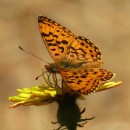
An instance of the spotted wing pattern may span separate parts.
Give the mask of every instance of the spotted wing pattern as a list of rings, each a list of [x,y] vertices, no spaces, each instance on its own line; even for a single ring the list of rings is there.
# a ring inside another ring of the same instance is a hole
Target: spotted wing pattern
[[[74,59],[73,58],[79,62],[100,62],[101,60],[101,53],[99,49],[88,39],[81,36],[76,36],[74,41],[73,42],[68,48],[66,56],[67,59],[72,59],[70,58]]]
[[[113,73],[108,70],[104,69],[100,69],[96,68],[97,69],[86,70],[88,69],[84,70],[76,71],[72,71],[68,69],[65,69],[60,72],[62,77],[63,77],[65,83],[75,91],[80,94],[87,94],[92,92],[98,87],[99,87],[102,82],[103,82],[103,84],[109,80],[113,77]]]
[[[56,62],[57,61],[58,61],[63,58],[67,50],[67,48],[73,40],[74,38],[74,34],[70,31],[64,27],[54,21],[51,21],[53,20],[46,18],[48,17],[40,16],[38,18],[38,23],[40,32],[43,40],[50,54]]]
[[[99,49],[88,39],[81,36],[77,36],[72,33],[71,31],[52,20],[48,18],[43,16],[39,16],[38,19],[38,23],[40,32],[43,40],[50,54],[55,61],[55,66],[57,71],[53,73],[60,73],[65,83],[79,94],[87,94],[94,91],[97,87],[106,82],[114,75],[108,70],[103,69],[99,69],[99,65],[100,66],[102,61],[101,57],[101,53]],[[53,72],[53,67],[54,66],[49,66],[49,69],[52,70],[47,72]]]
[[[38,23],[41,35],[46,46],[49,52],[53,58],[56,62],[64,60],[66,60],[66,62],[74,61],[75,64],[82,62],[85,64],[89,62],[93,62],[94,63],[96,62],[100,64],[101,60],[101,53],[99,49],[89,40],[86,38],[79,36],[74,35],[73,33],[66,28],[48,18],[43,16],[39,16],[38,19]]]

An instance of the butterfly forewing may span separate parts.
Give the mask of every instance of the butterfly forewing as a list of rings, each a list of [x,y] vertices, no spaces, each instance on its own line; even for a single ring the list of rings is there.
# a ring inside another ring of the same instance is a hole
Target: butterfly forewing
[[[62,26],[56,22],[48,18],[43,16],[39,16],[38,19],[39,28],[44,42],[49,52],[53,58],[56,62],[62,62],[63,60],[69,63],[76,64],[80,63],[82,64],[81,66],[93,68],[99,67],[100,66],[102,61],[101,58],[101,53],[99,49],[89,40],[86,38],[79,36],[75,36],[71,31],[66,28]]]
[[[63,77],[64,80],[67,85],[68,86],[70,87],[75,91],[80,94],[87,94],[93,92],[96,88],[100,86],[101,82],[105,83],[106,82],[112,78],[113,77],[113,73],[108,70],[102,69],[100,69],[96,68],[98,69],[84,70],[76,71],[72,71],[68,69],[63,70],[60,72],[62,77]]]
[[[67,48],[72,41],[73,41],[74,37],[73,33],[64,27],[54,21],[51,21],[53,20],[46,18],[48,17],[40,16],[38,18],[38,23],[40,32],[44,42],[50,54],[56,62],[62,59],[62,57],[63,59],[66,52]]]

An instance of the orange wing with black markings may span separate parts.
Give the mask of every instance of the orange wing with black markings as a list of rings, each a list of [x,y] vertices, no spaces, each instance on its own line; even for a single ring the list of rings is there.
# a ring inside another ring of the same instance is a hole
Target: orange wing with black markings
[[[54,21],[48,18],[43,16],[39,16],[38,19],[38,23],[41,35],[44,42],[50,54],[56,62],[58,62],[64,60],[67,62],[74,61],[75,64],[82,62],[85,64],[90,63],[88,62],[95,64],[93,63],[99,64],[96,66],[100,66],[101,61],[102,63],[101,57],[101,53],[99,49],[89,40],[86,38],[79,36],[74,35],[71,31]]]
[[[88,69],[78,71],[74,71],[67,69],[61,70],[61,72],[60,72],[62,77],[63,77],[64,82],[75,91],[80,94],[87,94],[92,92],[97,89],[96,88],[100,86],[100,84],[102,85],[112,78],[113,77],[113,73],[110,71],[105,69],[101,69],[95,68],[97,69],[86,70]]]
[[[48,18],[43,16],[39,16],[38,19],[38,23],[40,32],[43,40],[50,54],[55,61],[55,63],[51,66],[50,64],[48,67],[48,72],[55,73],[60,73],[65,83],[75,91],[80,94],[87,94],[92,92],[97,89],[96,88],[105,83],[113,77],[113,73],[111,71],[104,69],[99,69],[99,68],[102,63],[102,57],[100,50],[88,39],[84,37],[74,35],[71,31],[54,21]],[[51,70],[55,67],[57,71],[53,72],[49,71],[49,69]]]
[[[62,59],[66,53],[67,52],[67,48],[71,43],[74,39],[74,34],[70,31],[64,27],[54,21],[51,21],[53,20],[46,18],[48,17],[40,16],[38,18],[38,23],[41,35],[44,42],[50,54],[56,62],[57,61],[58,61]]]
[[[66,56],[68,56],[68,57],[73,54],[76,54],[77,56],[77,58],[76,59],[80,61],[101,61],[101,53],[99,49],[88,39],[81,36],[77,36],[71,45],[69,49],[68,47],[68,51]]]

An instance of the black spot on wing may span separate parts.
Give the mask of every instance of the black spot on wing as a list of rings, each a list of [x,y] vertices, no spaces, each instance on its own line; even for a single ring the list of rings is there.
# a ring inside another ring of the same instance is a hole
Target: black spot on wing
[[[52,37],[58,38],[58,36],[53,34],[54,33],[50,32],[47,34],[43,32],[40,34],[44,37],[48,37],[52,35]]]
[[[81,78],[86,78],[86,76],[84,75],[82,75]]]
[[[53,42],[55,40],[53,39],[48,39],[50,40],[46,40],[46,42]]]
[[[60,41],[64,44],[68,44],[69,43],[65,40]]]
[[[66,81],[66,82],[71,84],[72,83],[74,82],[72,81]]]
[[[75,76],[75,78],[79,78],[79,76]]]
[[[77,84],[78,83],[79,85],[82,81],[83,80],[78,80]]]
[[[92,55],[91,53],[91,57],[94,57],[93,53]]]
[[[88,53],[81,48],[77,49],[80,50],[85,54],[86,54]]]
[[[83,46],[86,44],[84,43],[79,43]]]
[[[55,44],[51,43],[50,43],[46,44],[49,46],[57,46],[56,42]]]
[[[64,50],[64,47],[62,47],[58,46],[58,47],[61,51],[63,54]]]
[[[44,18],[45,19],[47,18],[43,16],[39,16],[38,19],[39,24],[40,23],[43,22]]]
[[[53,54],[56,56],[59,56],[59,54],[57,53]]]
[[[94,50],[89,50],[90,53],[94,52],[92,51]]]
[[[42,31],[41,36],[45,37],[43,36],[48,36],[48,34],[47,34],[43,32]]]
[[[54,51],[57,49],[54,48],[50,50]]]
[[[94,74],[97,74],[99,72],[94,72]]]
[[[56,30],[56,32],[60,32],[60,30]]]

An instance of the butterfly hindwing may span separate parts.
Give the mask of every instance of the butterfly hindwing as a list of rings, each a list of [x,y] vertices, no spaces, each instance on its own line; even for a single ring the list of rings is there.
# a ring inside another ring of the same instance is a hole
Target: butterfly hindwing
[[[67,69],[61,70],[61,72],[60,72],[62,77],[63,77],[64,82],[75,91],[80,94],[87,94],[92,92],[98,87],[99,87],[102,82],[104,83],[111,79],[113,77],[113,73],[108,70],[102,69],[101,69],[95,68],[97,69],[86,70],[88,69],[78,71],[74,71]]]
[[[67,58],[71,58],[71,57],[80,62],[93,62],[97,61],[95,62],[101,61],[101,53],[99,49],[88,39],[80,36],[76,36],[75,39],[71,45],[67,50],[66,58],[67,56]]]

